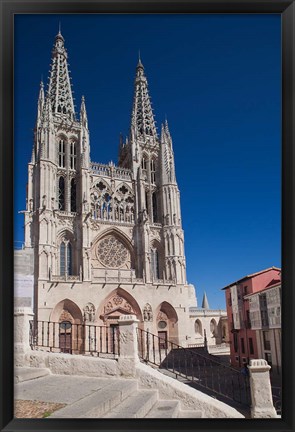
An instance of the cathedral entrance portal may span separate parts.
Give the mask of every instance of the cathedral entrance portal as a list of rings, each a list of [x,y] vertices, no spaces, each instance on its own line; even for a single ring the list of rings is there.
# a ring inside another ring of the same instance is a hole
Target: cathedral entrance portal
[[[140,322],[142,322],[142,316],[141,311],[136,301],[129,293],[124,290],[119,288],[112,293],[106,298],[101,307],[99,312],[99,317],[106,325],[117,329],[119,320],[122,315],[135,315]]]
[[[176,312],[172,305],[167,302],[163,302],[158,308],[157,321],[157,326],[158,336],[160,339],[160,348],[166,349],[167,345],[167,341],[174,342],[172,343],[179,344],[178,333],[178,317]]]

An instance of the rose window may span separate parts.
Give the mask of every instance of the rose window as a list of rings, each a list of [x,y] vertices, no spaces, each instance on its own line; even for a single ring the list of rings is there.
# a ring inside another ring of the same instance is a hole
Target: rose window
[[[128,252],[126,248],[118,239],[113,236],[107,236],[99,242],[97,249],[97,255],[100,261],[103,265],[107,267],[118,268],[123,266],[126,262],[128,258]]]

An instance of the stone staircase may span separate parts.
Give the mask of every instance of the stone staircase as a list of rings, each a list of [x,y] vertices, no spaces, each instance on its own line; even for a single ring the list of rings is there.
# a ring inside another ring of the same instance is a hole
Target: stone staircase
[[[99,391],[97,391],[55,412],[48,418],[131,418],[176,418],[180,417],[185,418],[202,418],[201,411],[182,410],[178,400],[165,400],[159,399],[158,391],[154,390],[139,388],[137,380],[133,379],[111,379],[106,381],[104,387]]]

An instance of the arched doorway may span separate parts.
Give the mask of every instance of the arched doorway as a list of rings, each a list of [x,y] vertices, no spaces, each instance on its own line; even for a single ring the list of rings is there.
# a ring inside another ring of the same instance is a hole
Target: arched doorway
[[[135,315],[137,319],[141,322],[143,321],[142,314],[141,310],[136,300],[126,291],[121,288],[117,288],[107,296],[101,304],[97,311],[96,320],[101,320],[103,324],[108,325],[118,325],[118,321],[121,315]]]
[[[161,337],[160,346],[162,348],[166,348],[168,341],[178,344],[179,343],[178,330],[178,317],[176,312],[172,305],[165,301],[165,302],[161,303],[158,309],[156,324],[157,325],[158,337]]]
[[[117,288],[108,295],[103,301],[97,311],[96,316],[96,321],[100,322],[102,326],[106,326],[106,333],[108,336],[106,344],[108,344],[105,348],[109,350],[113,350],[115,346],[118,339],[119,331],[119,320],[122,315],[135,315],[139,322],[139,327],[141,327],[143,321],[142,316],[141,310],[138,304],[134,298],[126,291],[120,288]]]
[[[83,340],[84,340],[83,327],[83,317],[80,308],[72,301],[68,299],[64,299],[57,304],[50,315],[50,321],[53,322],[52,342],[54,347],[58,348],[60,352],[67,353],[79,354],[84,351]]]

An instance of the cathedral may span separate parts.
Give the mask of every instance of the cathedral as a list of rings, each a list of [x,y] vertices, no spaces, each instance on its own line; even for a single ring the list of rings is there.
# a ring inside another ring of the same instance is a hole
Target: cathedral
[[[34,307],[35,319],[40,321],[81,323],[104,326],[115,326],[122,314],[136,315],[140,328],[187,347],[194,330],[189,313],[189,307],[198,306],[194,286],[187,283],[184,241],[181,217],[180,196],[175,173],[175,163],[171,137],[167,121],[162,125],[159,135],[155,124],[144,66],[139,59],[136,69],[130,131],[128,137],[120,140],[118,163],[101,164],[91,160],[89,132],[85,99],[82,97],[79,115],[75,112],[64,39],[59,30],[54,42],[47,92],[41,82],[39,93],[32,156],[28,166],[28,179],[25,218],[25,249],[34,251]]]

